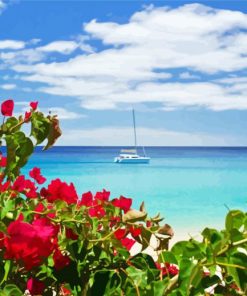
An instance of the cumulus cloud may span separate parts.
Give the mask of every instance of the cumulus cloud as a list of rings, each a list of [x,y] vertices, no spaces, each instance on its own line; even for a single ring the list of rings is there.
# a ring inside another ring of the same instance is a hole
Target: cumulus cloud
[[[40,62],[44,57],[44,54],[40,51],[30,48],[31,49],[25,49],[17,51],[14,51],[0,52],[0,58],[5,64],[6,65],[14,65],[18,63],[21,63],[32,64],[36,62]]]
[[[53,107],[49,108],[43,108],[40,110],[46,114],[50,113],[54,115],[56,114],[60,120],[69,120],[81,118],[87,117],[83,114],[82,114],[70,111],[64,108],[60,107]]]
[[[82,118],[86,117],[86,115],[67,110],[66,108],[58,107],[42,108],[38,107],[39,110],[45,114],[47,114],[49,113],[53,115],[58,115],[59,119],[62,120],[70,120]],[[15,105],[23,107],[21,109],[22,113],[23,112],[30,110],[30,102],[26,101],[18,101],[20,102],[15,102]]]
[[[25,42],[16,40],[0,40],[0,50],[6,49],[10,49],[14,50],[23,49],[25,46]],[[1,5],[1,1],[0,4]],[[0,7],[1,9],[1,6]]]
[[[78,44],[76,42],[72,41],[54,41],[44,46],[37,48],[37,50],[45,52],[58,52],[64,54],[69,54],[74,51],[74,50],[78,48]]]
[[[98,39],[107,46],[105,50],[100,48],[95,52],[79,53],[74,57],[61,62],[45,62],[28,65],[24,63],[15,63],[11,69],[23,73],[21,79],[31,82],[39,82],[43,84],[39,91],[56,95],[69,96],[81,100],[81,107],[93,109],[102,109],[117,108],[132,105],[136,103],[159,103],[165,111],[182,107],[188,108],[192,107],[207,108],[218,111],[232,109],[247,109],[247,89],[238,83],[228,84],[209,78],[215,74],[221,73],[222,79],[232,72],[247,69],[247,31],[247,14],[237,11],[215,9],[201,4],[190,4],[171,9],[167,7],[156,8],[152,6],[133,14],[127,23],[101,22],[94,20],[84,24],[84,30],[90,38]],[[77,43],[61,43],[57,41],[42,47],[43,51],[36,49],[36,52],[44,52],[44,48],[49,51],[58,50],[69,53],[74,50]],[[191,74],[195,71],[203,77],[206,73],[207,81],[187,82],[178,81],[170,74],[170,69],[178,71],[183,70],[177,77],[184,79],[197,78]]]

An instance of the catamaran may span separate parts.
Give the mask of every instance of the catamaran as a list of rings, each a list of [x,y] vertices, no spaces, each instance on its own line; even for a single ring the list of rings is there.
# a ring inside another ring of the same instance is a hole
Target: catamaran
[[[150,157],[147,157],[143,146],[143,156],[138,155],[137,152],[137,139],[136,130],[135,113],[133,108],[132,110],[133,120],[134,136],[135,148],[133,149],[123,149],[120,151],[120,155],[114,158],[114,162],[117,163],[139,163],[149,163],[150,159]]]

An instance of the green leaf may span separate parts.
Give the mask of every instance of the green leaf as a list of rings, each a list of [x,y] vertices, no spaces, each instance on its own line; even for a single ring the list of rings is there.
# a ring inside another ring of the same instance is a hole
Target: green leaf
[[[245,217],[244,213],[239,210],[232,210],[227,214],[225,222],[225,226],[227,231],[231,231],[234,228],[238,229],[243,225]]]
[[[101,270],[96,272],[93,279],[93,285],[91,289],[91,295],[95,296],[114,295],[115,295],[117,289],[120,288],[121,280],[120,276],[116,273],[112,271],[105,270]]]
[[[7,229],[7,227],[1,220],[0,222],[0,232],[6,233]],[[1,219],[2,219],[2,218],[1,217]]]
[[[13,284],[8,284],[10,285],[6,285],[3,291],[4,293],[4,295],[9,296],[22,296],[23,294],[23,293],[17,286]]]
[[[62,134],[62,132],[59,126],[59,120],[54,116],[52,117],[48,116],[48,118],[50,121],[49,129],[47,139],[48,137],[48,141],[46,145],[43,149],[44,150],[46,150],[53,146],[56,141]]]
[[[151,283],[152,289],[152,295],[155,296],[162,296],[165,289],[165,286],[163,281],[156,281]]]
[[[45,117],[44,118],[44,114],[40,112],[35,112],[32,114],[31,121],[31,136],[33,136],[36,140],[36,145],[40,144],[41,143],[47,138],[49,133],[50,127],[49,119]]]
[[[156,267],[155,263],[153,259],[150,255],[142,253],[139,253],[131,258],[130,261],[134,266],[140,269],[148,269],[146,268],[156,269]]]
[[[201,284],[202,282],[202,285],[205,289],[221,282],[221,279],[216,275],[211,276],[213,277],[207,276],[203,278],[202,279]]]
[[[164,251],[160,253],[158,258],[158,262],[161,263],[165,263],[178,264],[178,262],[174,254],[170,251]]]
[[[247,288],[247,281],[246,283],[247,275],[247,255],[243,253],[239,252],[235,252],[237,253],[232,254],[229,259],[229,263],[240,267],[238,268],[239,267],[228,266],[227,269],[228,273],[234,278],[234,280],[238,286],[242,288],[243,290]]]
[[[19,174],[20,168],[24,166],[27,162],[28,159],[33,152],[33,144],[31,140],[27,137],[26,137],[24,133],[20,131],[17,132],[9,135],[8,134],[5,138],[7,146],[7,164],[6,171],[5,171],[8,176],[8,177],[13,179]]]
[[[19,131],[21,127],[22,126],[18,125],[19,124],[19,120],[17,118],[13,117],[9,117],[5,122],[2,127],[3,132],[6,133],[11,132],[9,131],[14,132]]]
[[[0,285],[6,281],[7,281],[11,266],[11,262],[10,260],[6,260],[4,266],[4,276],[0,284]]]

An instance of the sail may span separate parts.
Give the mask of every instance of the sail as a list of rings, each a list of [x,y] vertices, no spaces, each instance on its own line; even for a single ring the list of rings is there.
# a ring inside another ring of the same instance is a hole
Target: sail
[[[136,154],[137,153],[136,149],[121,149],[121,153],[132,153]]]

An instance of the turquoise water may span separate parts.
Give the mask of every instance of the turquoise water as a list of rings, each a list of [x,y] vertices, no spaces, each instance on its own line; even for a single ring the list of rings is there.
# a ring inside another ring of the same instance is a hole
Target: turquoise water
[[[153,215],[159,212],[165,217],[165,222],[171,224],[176,231],[194,234],[205,226],[224,227],[224,217],[227,212],[227,207],[232,209],[237,208],[246,210],[247,198],[247,148],[216,148],[164,147],[149,147],[145,150],[151,158],[150,164],[113,164],[113,159],[119,152],[119,147],[55,147],[48,151],[42,152],[38,148],[24,172],[34,166],[39,166],[48,180],[59,177],[63,180],[74,183],[79,194],[90,190],[95,192],[104,188],[111,191],[112,198],[121,195],[133,198],[135,208],[144,200],[148,212]]]

